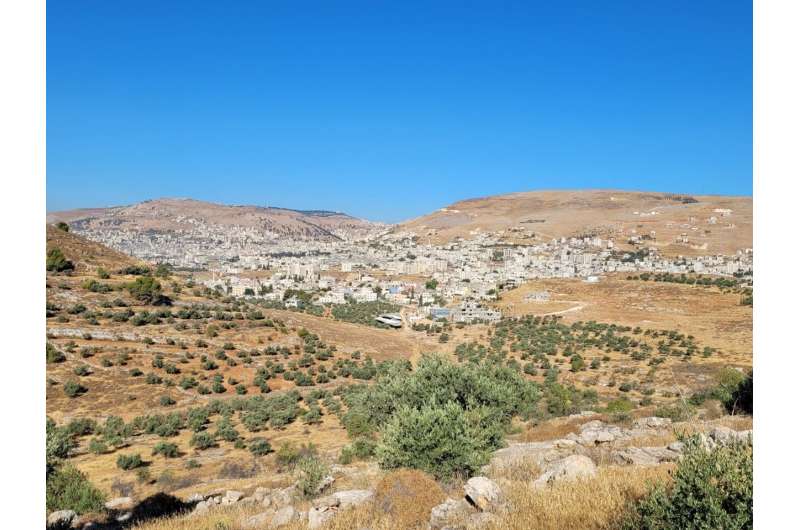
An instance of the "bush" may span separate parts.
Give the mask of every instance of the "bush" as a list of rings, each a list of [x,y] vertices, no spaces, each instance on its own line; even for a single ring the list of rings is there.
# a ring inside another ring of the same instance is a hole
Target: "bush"
[[[64,385],[64,391],[67,396],[71,398],[74,398],[86,392],[87,389],[75,381],[69,380]]]
[[[46,363],[58,363],[62,362],[66,360],[65,354],[53,346],[51,343],[47,342],[46,345]]]
[[[375,453],[377,445],[374,440],[366,438],[359,438],[349,445],[344,447],[340,453],[339,462],[344,465],[350,464],[355,460],[364,460],[372,457]]]
[[[88,450],[92,453],[97,455],[104,454],[109,451],[107,446],[101,439],[97,438],[93,438],[89,443]]]
[[[695,410],[689,403],[684,402],[677,402],[671,405],[664,405],[657,408],[654,412],[654,416],[671,419],[673,422],[686,421],[690,419],[694,416]]]
[[[177,444],[168,442],[158,442],[154,447],[152,451],[152,455],[162,455],[166,458],[175,458],[179,456],[179,452]]]
[[[442,406],[429,405],[418,409],[405,406],[398,410],[381,431],[381,441],[376,450],[376,455],[383,468],[413,468],[422,470],[442,479],[456,475],[469,476],[488,461],[491,448],[486,436],[474,418],[454,402],[449,402]]]
[[[70,260],[67,260],[60,248],[56,247],[47,252],[46,267],[46,271],[57,272],[62,272],[74,270],[75,266]]]
[[[126,288],[133,298],[147,305],[169,305],[170,299],[162,294],[162,287],[160,283],[151,276],[142,276],[137,278],[134,282],[127,284]]]
[[[276,454],[276,462],[280,468],[293,468],[302,460],[308,458],[317,457],[317,452],[316,447],[310,443],[304,446],[298,447],[288,442],[284,442],[279,448]]]
[[[201,450],[205,449],[210,448],[216,445],[215,439],[212,435],[205,431],[201,431],[194,434],[190,441],[190,446],[194,447]]]
[[[299,474],[300,475],[297,482],[297,486],[301,494],[306,498],[310,498],[320,493],[323,480],[328,473],[329,469],[325,463],[315,456],[310,456],[302,459],[298,464]]]
[[[270,444],[265,438],[255,438],[250,442],[249,449],[253,455],[258,456],[263,456],[273,451]]]
[[[698,436],[688,440],[684,455],[673,474],[674,482],[668,486],[657,486],[644,498],[635,504],[625,522],[624,527],[630,530],[639,529],[744,529],[753,527],[753,477],[752,444],[740,442],[718,447],[709,451],[703,447]]]
[[[129,470],[141,467],[144,463],[141,458],[140,454],[132,454],[128,455],[119,455],[116,462],[117,467],[123,470]]]
[[[732,414],[739,412],[753,415],[753,373],[751,369],[749,374],[738,383],[732,390],[729,398],[722,402],[728,412]]]
[[[105,499],[102,493],[92,485],[84,474],[72,466],[66,466],[56,470],[47,477],[46,488],[46,507],[48,511],[61,510],[73,510],[79,514],[90,512],[96,512],[102,510]]]
[[[54,421],[47,417],[46,422],[46,466],[48,478],[53,470],[59,465],[62,459],[66,458],[71,450],[76,444],[72,436],[67,429],[57,427]]]

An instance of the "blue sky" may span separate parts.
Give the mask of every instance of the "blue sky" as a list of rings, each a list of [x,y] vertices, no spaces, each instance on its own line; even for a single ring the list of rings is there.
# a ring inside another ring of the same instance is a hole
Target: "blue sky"
[[[464,198],[538,189],[605,188],[752,195],[752,5],[740,0],[453,2],[240,1],[56,0],[47,4],[47,210],[126,204],[163,196],[189,197],[216,202],[336,210],[375,220],[396,221],[417,216]]]

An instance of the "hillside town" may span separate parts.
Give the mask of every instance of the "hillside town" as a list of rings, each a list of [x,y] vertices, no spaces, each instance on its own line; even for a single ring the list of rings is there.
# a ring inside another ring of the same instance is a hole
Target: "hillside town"
[[[605,239],[598,236],[564,237],[543,241],[532,234],[526,234],[534,244],[509,244],[502,233],[480,233],[442,245],[425,244],[413,233],[378,230],[364,237],[343,238],[333,241],[282,238],[250,228],[233,229],[229,227],[206,230],[207,225],[194,224],[195,231],[182,232],[84,231],[83,235],[135,256],[197,273],[199,281],[208,287],[233,296],[253,298],[292,309],[381,301],[408,309],[409,324],[424,319],[444,319],[456,322],[493,322],[503,317],[500,312],[483,304],[497,299],[501,291],[519,286],[530,280],[555,278],[581,279],[589,283],[600,281],[603,275],[615,273],[649,273],[696,274],[735,278],[745,285],[752,286],[753,249],[740,249],[733,255],[717,255],[665,257],[653,246],[645,246],[653,238],[631,235],[625,241],[636,250],[622,250],[612,238]],[[547,293],[539,293],[539,300],[547,299]],[[296,293],[308,293],[302,301]]]

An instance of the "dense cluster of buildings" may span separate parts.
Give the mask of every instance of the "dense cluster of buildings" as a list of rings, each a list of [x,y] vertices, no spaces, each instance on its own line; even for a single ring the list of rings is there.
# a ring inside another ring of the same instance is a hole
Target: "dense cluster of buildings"
[[[621,251],[612,240],[596,236],[560,238],[528,245],[508,245],[497,234],[481,233],[443,245],[424,244],[412,233],[377,233],[363,239],[343,239],[335,241],[289,240],[262,235],[251,229],[197,232],[198,226],[184,232],[131,234],[123,229],[83,234],[120,250],[149,260],[210,272],[210,277],[202,281],[207,286],[237,296],[247,296],[296,305],[302,303],[286,293],[301,291],[311,294],[312,304],[325,305],[382,301],[408,307],[411,318],[449,319],[458,322],[499,320],[500,314],[482,304],[494,299],[499,291],[539,278],[582,278],[592,283],[608,273],[670,272],[749,277],[752,273],[752,249],[743,249],[731,256],[662,257],[655,248],[646,248],[646,239],[636,251]],[[550,293],[532,293],[530,301],[548,301]],[[719,211],[720,219],[727,213]]]

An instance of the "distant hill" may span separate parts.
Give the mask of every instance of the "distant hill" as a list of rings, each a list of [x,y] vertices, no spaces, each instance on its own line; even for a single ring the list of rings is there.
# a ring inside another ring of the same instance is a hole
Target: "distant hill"
[[[582,235],[598,235],[604,238],[614,237],[617,244],[624,248],[629,237],[637,235],[649,237],[652,230],[656,239],[643,242],[648,246],[655,246],[665,255],[730,254],[739,249],[752,248],[752,197],[694,196],[685,194],[588,190],[584,191],[535,191],[463,200],[424,216],[402,223],[394,228],[394,232],[412,232],[427,242],[440,243],[459,237],[467,239],[486,232],[500,232],[504,240],[531,243],[555,238]],[[526,236],[530,231],[536,234],[534,240]],[[681,234],[686,234],[687,243],[682,242]]]
[[[48,251],[55,247],[59,248],[69,260],[74,263],[78,271],[93,271],[100,266],[110,271],[115,271],[131,265],[141,265],[142,261],[112,249],[104,245],[87,239],[74,233],[62,231],[49,223],[46,227],[46,245]]]
[[[167,198],[145,201],[134,205],[105,208],[81,209],[48,213],[47,218],[48,224],[64,220],[77,232],[99,232],[119,230],[167,232],[182,233],[200,227],[213,231],[225,232],[237,228],[251,228],[278,238],[330,241],[363,236],[383,227],[379,224],[359,219],[343,213],[324,211],[303,211],[272,207],[224,205],[190,199]]]

